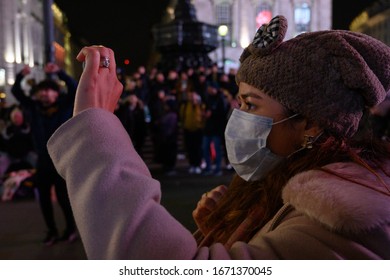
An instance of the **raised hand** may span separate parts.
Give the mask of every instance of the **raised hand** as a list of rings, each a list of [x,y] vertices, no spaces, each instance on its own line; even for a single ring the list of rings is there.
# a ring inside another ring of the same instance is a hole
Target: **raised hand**
[[[84,47],[77,56],[77,60],[81,62],[85,62],[85,66],[79,82],[76,94],[74,110],[74,115],[76,115],[82,111],[89,108],[99,108],[114,112],[117,103],[122,92],[123,86],[117,78],[116,69],[116,65],[113,51],[109,48],[101,46],[90,46],[88,47]]]

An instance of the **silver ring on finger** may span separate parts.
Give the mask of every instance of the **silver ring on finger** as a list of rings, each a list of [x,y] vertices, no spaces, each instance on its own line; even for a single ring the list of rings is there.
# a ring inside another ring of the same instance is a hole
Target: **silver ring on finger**
[[[103,56],[101,57],[100,58],[100,62],[99,67],[102,68],[109,68],[110,63],[110,59],[107,57]]]

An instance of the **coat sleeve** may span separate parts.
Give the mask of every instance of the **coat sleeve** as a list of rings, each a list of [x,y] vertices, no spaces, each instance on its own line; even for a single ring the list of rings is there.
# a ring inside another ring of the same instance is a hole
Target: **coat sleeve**
[[[231,259],[252,258],[251,245],[238,242],[229,252],[220,244],[216,244],[210,247],[204,247],[198,250],[196,242],[192,234],[168,213],[160,203],[161,192],[159,182],[152,178],[146,165],[135,151],[127,134],[117,117],[113,114],[101,109],[88,109],[66,122],[53,134],[48,143],[48,150],[59,173],[66,181],[72,207],[85,250],[89,259]]]
[[[160,204],[160,183],[153,179],[148,169],[134,149],[128,136],[120,122],[112,113],[99,109],[88,109],[64,124],[59,128],[49,141],[48,148],[54,163],[58,171],[66,180],[72,206],[77,224],[88,258],[95,259],[190,259],[196,254],[196,243],[191,233],[173,218]]]

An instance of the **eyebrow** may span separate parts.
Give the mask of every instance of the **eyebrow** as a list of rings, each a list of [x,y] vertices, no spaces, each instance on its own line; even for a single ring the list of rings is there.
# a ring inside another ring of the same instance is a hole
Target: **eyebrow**
[[[249,92],[247,93],[238,93],[238,98],[246,99],[246,98],[250,97],[258,99],[262,99],[261,95],[260,95],[256,93]]]

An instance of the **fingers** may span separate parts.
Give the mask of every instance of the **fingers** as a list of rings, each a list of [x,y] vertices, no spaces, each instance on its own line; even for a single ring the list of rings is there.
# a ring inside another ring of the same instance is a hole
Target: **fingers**
[[[192,213],[192,215],[195,221],[198,225],[198,228],[203,218],[205,218],[211,211],[209,209],[203,208],[196,208]]]
[[[80,61],[85,63],[83,73],[89,74],[87,73],[94,73],[98,71],[100,59],[100,52],[98,48],[98,46],[92,46],[88,47],[84,47],[77,56],[76,59]]]
[[[204,196],[205,201],[207,204],[212,206],[212,201],[215,204],[219,201],[226,192],[227,191],[227,187],[223,185],[221,185],[206,193],[201,197],[203,198]]]
[[[114,53],[112,49],[99,45],[93,45],[95,46],[84,47],[79,53],[76,58],[79,62],[85,62],[84,72],[89,72],[94,71],[94,72],[103,70],[116,71],[116,65]],[[107,67],[101,67],[101,61],[107,58],[109,63]]]
[[[206,211],[207,212],[214,210],[217,204],[225,193],[226,193],[227,189],[227,187],[223,185],[221,185],[208,192],[203,194],[197,205],[197,207],[194,211],[195,213],[195,211],[203,213]]]
[[[205,223],[207,216],[216,208],[218,203],[223,196],[227,190],[227,186],[221,185],[208,192],[203,194],[200,200],[197,205],[196,209],[191,213],[197,226],[200,231],[205,235],[206,235],[209,230]]]
[[[197,208],[201,209],[202,208],[210,211],[214,209],[216,206],[218,199],[214,198],[218,195],[212,195],[208,193],[204,193],[206,194],[203,194],[200,200],[197,205]]]
[[[84,70],[81,76],[76,94],[74,113],[75,115],[84,110],[90,108],[100,108],[105,109],[113,113],[122,92],[123,86],[117,78],[114,52],[109,48],[102,46],[89,46],[82,49],[77,56],[76,59],[81,62],[85,62]]]
[[[224,185],[219,185],[221,186],[218,186],[212,190],[212,191],[208,193],[211,197],[212,198],[216,199],[217,200],[218,200],[226,193],[227,189],[228,188]]]

